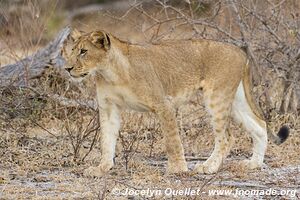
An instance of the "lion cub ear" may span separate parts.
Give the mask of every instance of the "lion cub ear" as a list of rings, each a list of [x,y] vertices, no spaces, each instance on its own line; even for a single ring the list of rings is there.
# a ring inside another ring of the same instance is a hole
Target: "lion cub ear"
[[[73,44],[75,41],[76,40],[82,35],[82,33],[76,29],[73,29],[71,32],[64,41],[63,43],[63,47],[61,53],[62,56],[63,52],[69,51],[67,52],[72,51],[69,49],[71,49]]]
[[[79,39],[79,37],[83,34],[75,28],[74,28],[70,34],[70,38],[74,41],[78,39]]]
[[[69,35],[68,34],[66,41],[65,39],[65,43],[68,43],[73,42],[79,38],[82,34],[81,32],[74,28]]]
[[[106,50],[109,50],[111,45],[110,38],[108,34],[104,32],[100,31],[96,31],[91,34],[92,42],[96,47],[103,48]]]

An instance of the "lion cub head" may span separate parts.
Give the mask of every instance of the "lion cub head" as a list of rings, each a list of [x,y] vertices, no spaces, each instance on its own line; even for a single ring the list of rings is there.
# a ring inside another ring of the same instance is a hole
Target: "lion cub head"
[[[80,80],[87,76],[87,75],[92,74],[97,70],[104,69],[108,60],[108,55],[111,45],[110,39],[108,34],[102,31],[95,31],[88,33],[84,34],[80,32],[75,29],[72,32],[65,41],[63,45],[62,52],[62,56],[66,62],[66,69],[73,78]]]

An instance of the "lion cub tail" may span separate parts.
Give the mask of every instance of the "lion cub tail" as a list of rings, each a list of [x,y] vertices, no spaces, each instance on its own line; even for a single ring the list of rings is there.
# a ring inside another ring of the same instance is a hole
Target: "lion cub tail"
[[[282,143],[288,138],[289,134],[289,128],[285,125],[280,128],[277,134],[278,135],[273,134],[271,130],[269,129],[268,124],[264,117],[260,108],[256,103],[251,93],[251,77],[249,64],[249,60],[248,60],[244,70],[245,70],[244,73],[243,80],[242,80],[244,88],[246,99],[251,109],[257,118],[266,123],[266,129],[268,136],[269,139],[273,142],[278,145]]]

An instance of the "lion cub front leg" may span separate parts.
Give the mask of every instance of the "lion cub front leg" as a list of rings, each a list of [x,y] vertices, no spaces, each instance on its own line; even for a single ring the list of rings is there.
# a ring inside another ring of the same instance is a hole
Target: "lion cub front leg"
[[[115,148],[118,134],[120,127],[120,118],[119,111],[116,105],[110,104],[108,104],[103,105],[99,105],[100,109],[99,110],[100,117],[101,133],[101,153],[102,153],[100,165],[96,167],[89,167],[89,168],[85,170],[84,174],[87,176],[94,176],[98,177],[102,176],[112,168],[114,164]]]
[[[178,131],[176,119],[174,112],[172,107],[168,105],[162,105],[157,108],[156,113],[160,121],[162,130],[164,137],[165,146],[168,159],[168,163],[167,170],[168,173],[176,173],[183,172],[188,170],[186,160],[185,162],[184,152],[181,140]]]

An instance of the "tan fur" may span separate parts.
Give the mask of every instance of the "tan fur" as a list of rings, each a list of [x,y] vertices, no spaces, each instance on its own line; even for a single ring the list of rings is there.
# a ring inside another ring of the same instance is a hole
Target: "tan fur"
[[[201,173],[216,173],[229,151],[233,138],[227,129],[229,118],[237,89],[242,80],[249,77],[249,73],[245,73],[245,66],[247,66],[247,58],[244,52],[237,47],[227,44],[209,40],[203,40],[167,41],[157,45],[134,45],[119,40],[115,37],[102,31],[96,31],[84,34],[74,31],[66,42],[63,48],[63,56],[67,62],[67,69],[72,77],[79,79],[91,75],[96,76],[97,98],[100,110],[100,116],[102,128],[102,162],[99,166],[86,169],[86,175],[101,176],[113,166],[114,149],[120,125],[119,112],[123,109],[132,109],[138,111],[154,112],[160,120],[165,139],[166,151],[168,158],[168,172],[173,173],[187,171],[187,166],[184,156],[184,152],[178,131],[174,112],[174,108],[187,100],[192,95],[199,90],[203,90],[206,105],[211,115],[215,134],[215,148],[210,158],[204,164],[197,164],[195,171]],[[246,97],[249,98],[249,85],[246,81]],[[252,110],[256,113],[255,107],[251,105]],[[258,167],[254,161],[253,166]],[[82,49],[87,51],[83,53]]]

